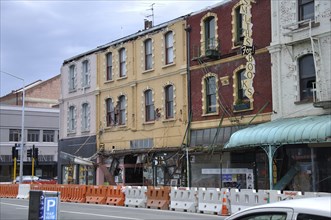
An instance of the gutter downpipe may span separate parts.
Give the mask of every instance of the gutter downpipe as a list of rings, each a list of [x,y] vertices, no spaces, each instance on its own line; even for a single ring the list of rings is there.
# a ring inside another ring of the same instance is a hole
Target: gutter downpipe
[[[187,57],[187,88],[188,106],[188,123],[190,126],[191,120],[191,84],[190,86],[191,81],[190,74],[190,36],[191,26],[189,25],[185,28],[186,34],[186,44],[187,51],[186,49]],[[186,152],[187,173],[187,187],[190,187],[190,168],[189,159],[188,148],[190,144],[190,128],[189,128],[187,137]]]

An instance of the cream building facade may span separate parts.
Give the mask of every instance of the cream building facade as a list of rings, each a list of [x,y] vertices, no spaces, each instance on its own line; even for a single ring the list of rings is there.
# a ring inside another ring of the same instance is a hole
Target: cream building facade
[[[180,176],[178,166],[179,156],[182,152],[181,148],[187,125],[187,76],[185,30],[185,18],[179,18],[141,31],[110,43],[103,52],[98,53],[98,78],[99,94],[97,98],[97,138],[98,146],[103,148],[108,156],[108,166],[115,176],[116,183],[145,185],[154,184],[169,184],[170,179],[174,179],[179,182]],[[103,172],[97,170],[97,184],[105,182]]]

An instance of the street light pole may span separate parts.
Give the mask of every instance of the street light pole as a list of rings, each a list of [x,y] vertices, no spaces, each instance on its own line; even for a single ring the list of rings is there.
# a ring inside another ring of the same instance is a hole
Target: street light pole
[[[21,129],[21,140],[20,157],[20,167],[19,178],[19,182],[22,183],[23,173],[23,157],[24,149],[23,151],[24,143],[24,125],[25,107],[25,83],[24,79],[14,75],[7,72],[2,71],[0,72],[11,76],[17,79],[22,80],[23,84],[22,93],[22,112]]]

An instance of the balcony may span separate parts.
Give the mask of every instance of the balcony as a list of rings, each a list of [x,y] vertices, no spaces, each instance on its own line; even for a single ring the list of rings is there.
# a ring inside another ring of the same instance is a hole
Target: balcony
[[[193,45],[193,56],[192,60],[202,59],[205,60],[215,60],[220,59],[219,42],[219,40],[214,38],[210,38],[212,39],[207,39],[207,40],[197,45]]]

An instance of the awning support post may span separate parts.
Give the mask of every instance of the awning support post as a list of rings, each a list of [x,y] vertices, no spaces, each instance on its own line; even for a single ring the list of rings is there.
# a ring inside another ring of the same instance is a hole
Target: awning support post
[[[268,151],[269,169],[269,182],[270,190],[274,189],[273,188],[273,168],[272,170],[273,157],[272,146],[270,145],[267,147],[269,148]]]
[[[264,150],[268,157],[269,167],[269,187],[271,191],[273,188],[273,157],[276,151],[280,146],[270,145],[266,146],[262,146],[260,147]]]

